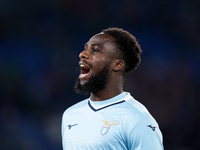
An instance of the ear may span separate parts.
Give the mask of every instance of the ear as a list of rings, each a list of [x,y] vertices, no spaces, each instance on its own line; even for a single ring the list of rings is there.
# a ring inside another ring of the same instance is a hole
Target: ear
[[[120,59],[115,59],[117,60],[114,60],[113,70],[115,71],[119,71],[124,69],[124,65],[125,65],[124,61]]]

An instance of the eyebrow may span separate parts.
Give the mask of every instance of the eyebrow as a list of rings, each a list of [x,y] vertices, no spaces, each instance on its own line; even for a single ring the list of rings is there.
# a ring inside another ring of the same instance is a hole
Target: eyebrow
[[[96,44],[94,43],[90,45],[93,46],[97,46],[101,48],[100,44]],[[87,43],[83,46],[86,47],[88,46],[88,43]]]

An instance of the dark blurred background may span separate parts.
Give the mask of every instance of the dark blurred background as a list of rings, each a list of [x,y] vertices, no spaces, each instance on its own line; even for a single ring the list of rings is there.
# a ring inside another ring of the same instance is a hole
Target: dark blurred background
[[[166,150],[200,150],[200,143],[200,53],[200,0],[170,0],[166,1],[152,0],[86,0],[84,1],[72,0],[2,0],[0,2],[0,150],[62,150],[61,137],[61,119],[63,111],[73,104],[87,97],[83,95],[78,95],[73,91],[74,84],[79,74],[78,55],[83,49],[83,45],[87,42],[90,37],[104,29],[110,27],[119,27],[129,31],[136,36],[143,51],[141,56],[142,62],[137,70],[128,75],[125,82],[125,91],[129,91],[135,98],[146,106],[159,124],[164,138],[164,146]]]

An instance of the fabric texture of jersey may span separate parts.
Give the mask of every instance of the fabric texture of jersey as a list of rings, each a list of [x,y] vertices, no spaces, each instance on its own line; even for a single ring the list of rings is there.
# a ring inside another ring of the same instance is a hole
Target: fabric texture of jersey
[[[128,92],[124,92],[114,97],[104,101],[94,102],[89,98],[78,103],[72,106],[65,111],[63,115],[62,122],[62,142],[64,150],[163,150],[162,139],[162,135],[158,125],[154,118],[150,114],[146,108],[140,103],[133,98]]]

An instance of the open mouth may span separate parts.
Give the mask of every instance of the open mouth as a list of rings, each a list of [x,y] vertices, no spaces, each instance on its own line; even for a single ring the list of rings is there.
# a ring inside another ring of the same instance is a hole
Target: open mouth
[[[81,64],[80,66],[81,70],[81,74],[86,74],[90,72],[90,67],[84,64]]]
[[[88,80],[90,76],[90,72],[91,70],[90,66],[84,63],[81,63],[80,66],[81,72],[79,76],[79,79],[86,80]]]

